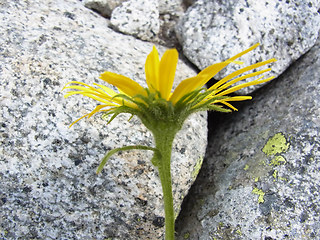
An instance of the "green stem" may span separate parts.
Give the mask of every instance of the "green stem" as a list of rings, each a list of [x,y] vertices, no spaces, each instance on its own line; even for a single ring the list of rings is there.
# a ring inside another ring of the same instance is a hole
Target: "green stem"
[[[158,132],[158,134],[154,134],[156,149],[161,153],[161,158],[158,163],[158,169],[162,187],[163,192],[163,196],[165,215],[165,240],[174,240],[175,221],[174,216],[173,199],[172,192],[171,171],[170,166],[171,160],[171,156],[172,146],[175,134],[175,132],[169,131],[165,129],[161,129],[165,131]]]

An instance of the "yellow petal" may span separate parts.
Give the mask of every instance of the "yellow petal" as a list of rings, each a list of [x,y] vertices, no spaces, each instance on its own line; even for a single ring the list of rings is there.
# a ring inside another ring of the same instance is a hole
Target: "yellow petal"
[[[103,103],[110,103],[111,101],[110,97],[106,98],[103,96],[82,91],[71,91],[71,92],[66,93],[64,97],[66,98],[72,95],[79,94],[83,95]]]
[[[276,61],[277,60],[273,58],[268,60],[256,63],[238,70],[234,72],[233,72],[224,78],[219,81],[211,87],[208,89],[211,90],[216,89],[223,84],[229,80],[245,72],[255,69],[259,67]]]
[[[146,79],[147,84],[150,91],[150,92],[154,92],[158,91],[159,87],[159,65],[160,65],[159,61],[159,57],[157,49],[156,49],[154,45],[153,48],[151,52],[147,57],[145,65],[145,69]]]
[[[225,102],[234,101],[239,101],[250,100],[253,98],[250,96],[235,96],[233,97],[225,98],[221,101],[227,101]],[[217,101],[219,101],[218,99]]]
[[[77,94],[83,95],[103,103],[113,106],[125,105],[132,108],[137,108],[137,105],[124,99],[120,97],[114,97],[119,94],[107,87],[99,84],[93,83],[95,85],[101,88],[102,89],[97,89],[93,87],[83,83],[79,82],[71,82],[73,83],[82,84],[79,86],[80,85],[73,85],[67,86],[68,84],[62,89],[66,89],[79,90],[77,91],[70,91],[64,95],[65,98]],[[87,87],[80,86],[82,85],[86,86]]]
[[[202,87],[204,85],[213,77],[224,68],[233,61],[227,61],[219,63],[213,64],[201,71],[201,72],[197,75],[202,77],[202,81],[196,83],[195,86],[194,90],[198,88],[198,87]]]
[[[106,93],[110,96],[112,97],[118,94],[119,93],[117,93],[111,89],[103,85],[95,83],[92,83],[95,85],[99,87]]]
[[[114,102],[120,105],[125,105],[133,108],[137,108],[136,104],[135,104],[124,99],[119,97],[114,97],[119,94],[117,93],[111,89],[103,85],[98,84],[94,83],[94,85],[96,85],[103,89],[110,97],[110,101]],[[119,89],[120,94],[125,94],[124,92]]]
[[[203,86],[204,85],[213,77],[230,63],[239,63],[241,64],[243,62],[234,61],[238,58],[251,51],[260,45],[257,43],[249,48],[234,56],[223,62],[211,65],[200,72],[198,75],[202,77],[202,80],[198,82],[195,86],[193,90]]]
[[[214,75],[218,72],[223,68],[229,64],[230,63],[223,62],[221,63],[217,63],[210,66],[200,72],[197,76],[186,79],[180,82],[180,83],[174,91],[170,99],[170,101],[174,104],[182,97],[188,93],[198,89],[205,85],[212,77],[214,73]]]
[[[89,86],[90,88],[85,87],[77,85],[73,85],[69,86],[65,86],[64,89],[68,89],[77,90],[79,91],[71,91],[64,95],[65,98],[75,94],[81,94],[89,97],[94,96],[109,101],[111,100],[113,96],[110,96],[101,89],[97,89],[90,86]],[[100,101],[100,100],[101,99],[97,100]]]
[[[165,52],[161,59],[160,64],[159,71],[160,75],[159,82],[159,89],[158,89],[160,93],[162,98],[168,100],[172,87],[175,75],[177,63],[178,61],[178,53],[176,49],[170,49]]]
[[[241,84],[228,89],[215,95],[216,96],[223,96],[231,93],[246,87],[259,84],[270,81],[270,80],[274,79],[274,76],[270,77],[266,79],[261,79],[265,76],[263,76],[258,79],[250,82]]]
[[[69,129],[70,128],[76,123],[82,119],[89,115],[90,114],[87,114],[79,118],[71,124],[69,125]]]
[[[105,105],[100,105],[96,106],[94,110],[88,114],[88,118],[89,118],[96,113],[101,111],[102,108],[113,106],[118,106],[114,104],[103,104]],[[111,109],[106,109],[109,110]]]
[[[102,90],[103,89],[97,89],[91,86],[81,82],[72,81],[74,82],[71,82],[67,83],[63,89],[64,90],[66,89],[79,90],[79,92],[78,94],[81,94],[81,92],[85,92],[90,93],[95,95],[100,96],[106,99],[110,99],[114,96],[111,94],[107,94],[107,92]],[[67,97],[70,95],[77,94],[77,93],[78,92],[73,92],[73,94],[69,94],[70,92],[64,96]],[[66,86],[70,84],[77,84],[79,85],[74,85]],[[111,90],[108,92],[112,93],[113,92],[109,92],[112,91],[111,89],[108,90]],[[94,83],[94,84],[99,86],[99,85]],[[84,86],[86,87],[83,87]]]
[[[238,111],[238,109],[234,107],[234,106],[229,103],[224,101],[219,101],[223,104],[224,104],[235,111]]]
[[[200,88],[203,86],[213,77],[230,63],[234,63],[233,62],[241,64],[243,62],[234,61],[238,58],[254,49],[259,46],[259,42],[244,51],[234,56],[223,62],[211,65],[203,70],[195,77],[184,80],[180,83],[173,93],[170,99],[173,103],[174,104],[175,103],[182,97],[186,94],[190,92]]]
[[[105,72],[100,75],[100,79],[101,79],[115,86],[126,94],[132,97],[137,95],[140,94],[144,94],[145,92],[144,88],[134,81],[129,78],[122,75],[110,72]]]
[[[94,110],[87,114],[86,114],[83,116],[79,118],[70,125],[69,128],[70,128],[76,123],[82,119],[86,117],[90,118],[93,115],[98,112],[107,111],[109,111],[115,108],[111,108],[103,110],[102,108],[104,108],[110,106],[114,106],[111,104],[107,104],[105,105],[100,105],[96,106]]]
[[[91,89],[95,89],[93,87],[89,85],[82,82],[76,81],[71,81],[67,83],[62,90],[67,89],[65,88],[72,88],[70,87],[73,86],[74,86],[76,85],[71,85],[72,83],[73,84],[77,84],[85,86]],[[68,84],[69,86],[70,84],[71,86],[70,86],[67,87]]]
[[[180,84],[176,87],[174,91],[170,97],[169,101],[170,101],[174,104],[179,101],[180,97],[181,98],[188,93],[194,90],[194,87],[197,82],[201,80],[201,77],[197,76],[196,76],[184,80],[180,82]]]
[[[242,52],[236,55],[231,58],[228,59],[228,61],[233,61],[238,58],[251,51],[256,48],[261,44],[257,43],[255,44]]]
[[[68,86],[64,87],[64,89],[68,89],[77,90],[85,92],[98,94],[107,95],[107,94],[102,91],[102,90],[91,87],[89,88],[77,85],[70,85],[72,86]]]
[[[222,85],[222,86],[217,89],[216,93],[222,91],[224,89],[225,89],[230,86],[242,80],[256,76],[269,71],[271,70],[271,68],[267,68],[269,69],[266,69],[252,73],[244,75],[233,80],[227,83]],[[213,89],[208,89],[211,90],[215,90]]]

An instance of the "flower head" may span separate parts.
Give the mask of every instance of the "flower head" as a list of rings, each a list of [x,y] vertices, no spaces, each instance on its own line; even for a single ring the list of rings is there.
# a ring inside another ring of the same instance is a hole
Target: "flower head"
[[[203,110],[213,110],[225,112],[231,111],[230,109],[237,110],[229,102],[251,99],[251,96],[229,96],[229,94],[246,87],[266,82],[272,79],[273,77],[266,78],[262,77],[252,81],[236,85],[233,85],[244,79],[258,76],[266,72],[272,70],[270,68],[249,73],[247,72],[275,61],[275,59],[259,62],[236,71],[223,78],[208,89],[204,87],[207,82],[230,63],[240,63],[235,60],[257,47],[258,43],[248,49],[223,62],[214,64],[201,71],[198,75],[184,80],[172,91],[173,84],[178,58],[178,52],[174,49],[167,50],[160,60],[155,46],[146,59],[145,68],[147,88],[144,88],[136,82],[129,78],[112,72],[105,72],[101,74],[100,78],[118,89],[118,93],[106,86],[94,83],[94,87],[81,82],[73,81],[67,84],[64,88],[69,90],[65,97],[78,94],[97,100],[101,103],[92,111],[74,122],[74,123],[85,117],[89,117],[98,112],[104,112],[108,115],[112,115],[109,122],[113,120],[119,113],[128,113],[138,116],[146,127],[153,133],[155,147],[143,146],[139,145],[122,147],[111,150],[102,160],[96,172],[100,173],[110,157],[117,152],[124,150],[138,149],[143,150],[150,150],[154,152],[151,162],[158,170],[163,192],[163,196],[165,217],[165,239],[174,240],[174,214],[171,175],[170,169],[172,146],[176,133],[180,130],[186,118],[192,113]]]
[[[172,91],[176,68],[178,60],[178,53],[176,49],[167,50],[160,59],[155,46],[147,57],[145,65],[146,82],[148,87],[144,88],[132,79],[112,72],[103,72],[99,78],[116,87],[119,90],[116,92],[110,88],[103,85],[94,83],[94,86],[90,86],[84,83],[75,81],[70,82],[63,88],[70,90],[65,96],[66,97],[76,94],[80,94],[96,100],[102,103],[92,111],[74,122],[73,124],[85,117],[90,117],[98,112],[104,112],[108,115],[112,115],[110,122],[120,113],[129,113],[133,115],[137,115],[148,128],[153,130],[158,121],[177,123],[180,127],[184,121],[191,113],[204,110],[213,110],[227,112],[234,110],[238,110],[229,102],[247,100],[252,98],[249,96],[229,96],[229,94],[246,87],[269,81],[275,77],[263,78],[265,77],[260,75],[272,69],[269,68],[249,73],[247,72],[276,61],[275,59],[266,60],[237,70],[222,79],[209,88],[205,88],[205,84],[221,70],[231,63],[241,63],[235,60],[256,48],[260,44],[256,44],[246,50],[222,62],[214,64],[201,71],[198,75],[184,80]],[[242,80],[257,76],[262,76],[257,79],[236,85],[234,85]]]

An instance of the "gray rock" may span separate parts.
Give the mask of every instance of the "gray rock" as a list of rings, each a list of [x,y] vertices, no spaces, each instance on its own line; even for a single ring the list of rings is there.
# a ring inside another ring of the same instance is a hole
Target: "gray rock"
[[[129,0],[124,3],[113,10],[111,18],[111,23],[114,28],[119,31],[126,34],[132,35],[143,40],[151,40],[155,38],[158,34],[160,25],[159,21],[159,17],[158,0]]]
[[[255,99],[241,108],[239,112],[231,115],[213,126],[215,132],[210,137],[207,155],[197,180],[190,193],[191,199],[184,210],[179,222],[180,240],[185,238],[206,240],[211,239],[223,240],[228,239],[291,239],[295,240],[306,239],[319,239],[320,233],[320,197],[319,192],[320,184],[320,78],[320,41],[305,56],[294,64],[278,79],[256,93]]]
[[[178,40],[176,36],[175,29],[176,26],[179,19],[184,13],[186,8],[184,2],[181,0],[159,0],[160,28],[158,36],[158,42],[169,47],[173,47],[179,45]]]
[[[68,0],[28,1],[2,1],[0,5],[0,53],[1,57],[0,70],[0,180],[0,235],[3,239],[160,239],[165,229],[161,227],[163,218],[162,193],[157,173],[150,161],[152,153],[143,151],[124,152],[113,157],[99,176],[95,174],[96,168],[107,151],[120,146],[138,144],[153,145],[151,135],[141,124],[137,117],[128,122],[129,115],[121,115],[108,125],[100,115],[81,121],[68,130],[68,125],[77,118],[92,110],[97,104],[94,100],[77,97],[63,98],[62,88],[68,82],[74,80],[90,83],[102,83],[97,77],[106,70],[122,74],[134,79],[145,86],[144,65],[147,54],[151,51],[153,45],[115,32],[109,28],[105,19],[86,8],[78,0]],[[180,203],[194,179],[198,164],[205,151],[206,143],[206,118],[204,113],[190,117],[175,142],[172,167],[175,208],[178,214]],[[196,73],[179,61],[176,79],[181,80]],[[164,52],[165,48],[157,46],[160,52]]]
[[[159,0],[159,13],[162,14],[169,14],[172,16],[181,16],[184,11],[184,5],[183,0]]]
[[[157,4],[153,6],[151,11],[145,7],[145,1],[135,1],[127,3],[127,5],[123,7],[119,7],[122,11],[117,10],[114,17],[117,18],[117,22],[112,26],[120,32],[137,37],[142,39],[151,40],[154,42],[170,47],[174,47],[178,45],[178,41],[174,30],[180,16],[182,16],[186,8],[186,3],[181,0],[158,0]],[[107,18],[110,18],[114,9],[127,0],[115,0],[111,1],[101,0],[86,0],[82,3],[87,7],[99,13]],[[151,27],[154,29],[153,32],[150,36],[149,27],[144,25],[150,22],[155,22],[155,18],[158,18],[159,23]],[[158,5],[158,10],[156,11],[156,15],[150,14],[148,11],[152,13]],[[151,17],[151,20],[146,18],[141,18],[142,15]],[[154,4],[155,2],[146,1],[149,3]],[[120,26],[124,24],[124,27]]]
[[[183,51],[189,60],[195,64],[198,68],[202,69],[216,62],[223,61],[256,43],[259,42],[263,45],[259,50],[242,57],[243,62],[252,64],[270,58],[275,58],[279,61],[272,67],[274,76],[279,75],[292,63],[312,47],[317,39],[320,25],[320,17],[318,11],[319,7],[319,1],[289,1],[267,0],[260,1],[248,0],[233,1],[199,0],[188,9],[185,15],[181,17],[176,29],[179,40],[183,47]],[[237,66],[229,67],[225,73],[217,75],[218,79],[235,70]],[[241,93],[248,93],[259,87],[257,86],[238,91]]]
[[[84,0],[83,2],[85,6],[93,10],[99,12],[102,16],[109,17],[110,19],[112,11],[117,7],[123,2],[127,0]]]

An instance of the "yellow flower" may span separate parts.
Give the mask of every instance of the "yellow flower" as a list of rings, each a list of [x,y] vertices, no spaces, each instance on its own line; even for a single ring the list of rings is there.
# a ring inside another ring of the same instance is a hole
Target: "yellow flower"
[[[252,98],[249,96],[236,96],[230,97],[229,94],[246,87],[269,81],[275,77],[264,78],[263,76],[255,80],[237,85],[233,86],[236,83],[244,79],[255,77],[271,70],[270,68],[250,73],[247,72],[276,61],[275,59],[266,60],[243,68],[232,73],[220,80],[208,89],[204,88],[205,84],[221,70],[231,63],[242,63],[235,60],[243,55],[256,48],[260,44],[255,45],[223,62],[217,63],[210,66],[201,71],[198,75],[184,80],[172,91],[176,68],[178,60],[178,53],[176,49],[170,49],[165,52],[160,61],[158,53],[155,46],[147,57],[145,67],[146,81],[148,88],[144,88],[132,79],[112,72],[105,72],[101,74],[100,78],[110,84],[117,88],[119,92],[115,92],[111,88],[98,84],[94,83],[95,87],[76,81],[69,82],[63,89],[71,89],[65,96],[66,97],[76,94],[80,94],[101,102],[93,111],[78,119],[73,124],[85,117],[89,117],[98,112],[105,112],[113,115],[112,119],[122,112],[137,115],[143,120],[147,120],[148,110],[156,118],[164,118],[168,117],[175,118],[182,114],[182,122],[189,115],[194,112],[204,110],[231,111],[223,107],[224,105],[234,110],[238,110],[230,104],[230,102],[247,100]]]
[[[208,89],[204,87],[207,82],[230,63],[241,63],[235,60],[260,45],[257,44],[223,62],[214,64],[204,69],[196,76],[184,80],[172,91],[176,68],[178,60],[178,52],[174,49],[167,50],[160,60],[155,46],[146,59],[145,68],[147,88],[144,88],[134,81],[124,76],[110,72],[106,72],[101,74],[100,78],[118,89],[118,93],[106,86],[94,83],[94,87],[81,82],[73,81],[67,84],[64,88],[69,90],[65,97],[78,94],[97,100],[101,103],[92,111],[74,122],[71,126],[84,117],[89,117],[98,112],[104,112],[108,115],[112,115],[109,122],[113,120],[119,113],[128,113],[138,116],[142,122],[153,134],[155,147],[143,146],[139,145],[122,147],[114,149],[108,152],[102,160],[96,172],[100,173],[110,157],[117,152],[130,149],[150,150],[154,152],[151,162],[158,170],[163,192],[163,197],[165,217],[165,238],[169,240],[174,239],[174,215],[171,174],[171,156],[173,141],[177,132],[181,129],[183,123],[189,115],[195,112],[205,110],[212,110],[226,112],[237,109],[232,106],[229,102],[251,99],[251,96],[228,96],[229,94],[246,87],[266,82],[272,79],[273,77],[266,78],[262,77],[252,81],[234,86],[235,84],[244,79],[257,76],[271,70],[270,68],[249,73],[247,72],[275,61],[275,59],[260,62],[233,72],[216,83]]]

